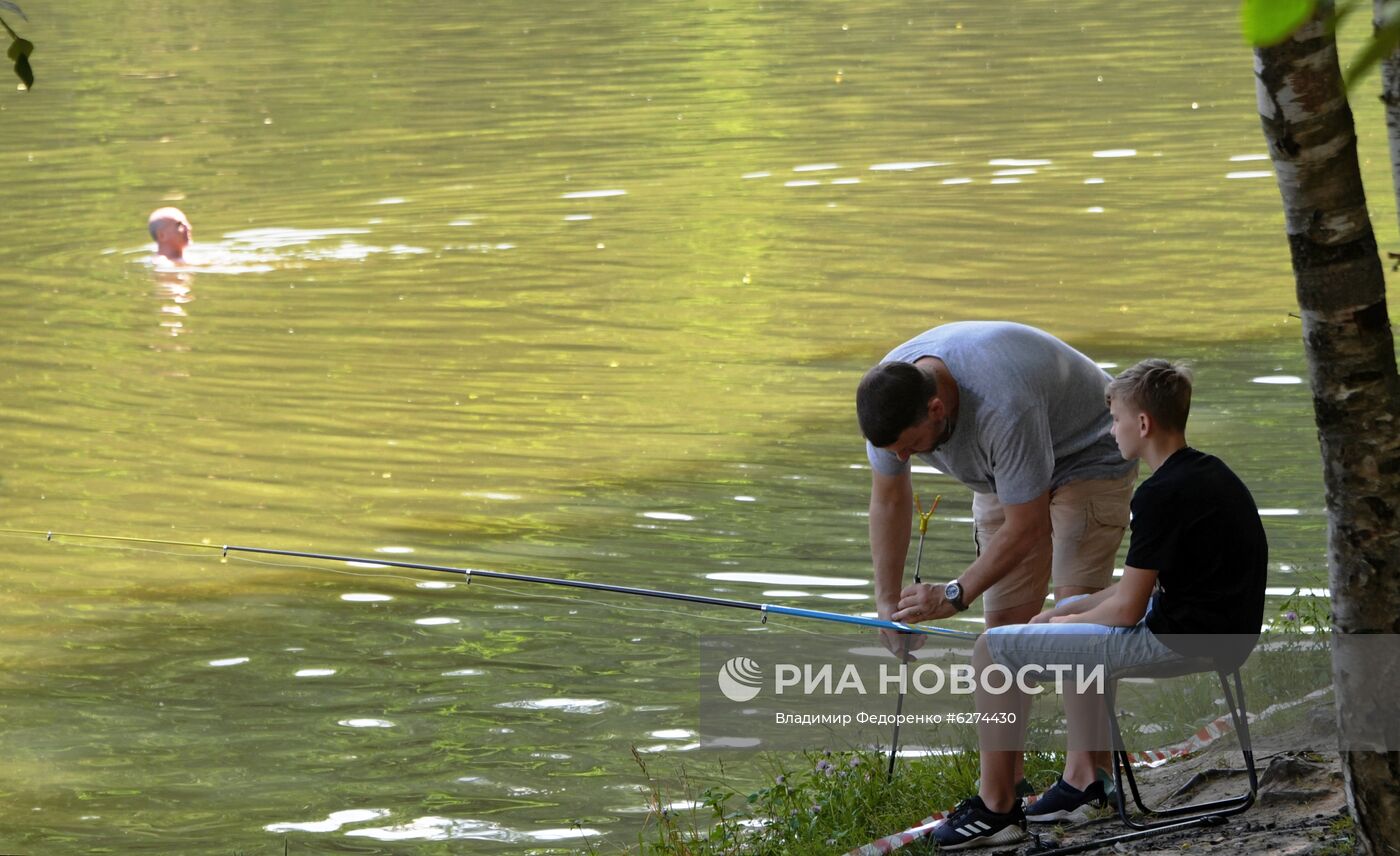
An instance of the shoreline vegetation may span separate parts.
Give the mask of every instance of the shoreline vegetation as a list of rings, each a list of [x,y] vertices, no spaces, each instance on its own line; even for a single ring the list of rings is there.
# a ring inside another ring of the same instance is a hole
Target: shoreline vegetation
[[[732,776],[721,761],[716,772],[702,774],[684,766],[662,772],[656,761],[632,750],[647,790],[650,812],[634,847],[619,852],[674,856],[841,854],[915,825],[933,813],[946,811],[974,792],[979,770],[975,744],[961,750],[901,760],[893,781],[886,781],[887,753],[868,749],[807,751],[799,755],[774,753],[760,755],[760,783],[753,787],[753,768]],[[1297,748],[1318,743],[1319,728],[1336,719],[1331,699],[1311,704],[1278,697],[1278,669],[1296,668],[1301,656],[1328,659],[1327,630],[1330,626],[1327,600],[1296,593],[1283,603],[1269,635],[1261,643],[1262,661],[1249,700],[1261,789],[1256,805],[1215,832],[1196,831],[1133,842],[1129,853],[1173,852],[1186,842],[1199,852],[1209,852],[1212,836],[1229,852],[1231,836],[1243,833],[1268,839],[1249,849],[1274,851],[1290,841],[1300,845],[1283,851],[1328,856],[1356,852],[1336,755]],[[1244,780],[1233,733],[1213,745],[1161,765],[1138,769],[1139,782],[1158,799],[1189,792],[1192,800],[1215,788],[1223,794],[1241,792]],[[1031,831],[1069,844],[1125,832],[1111,806],[1078,825],[1032,824]],[[1038,794],[1053,785],[1064,763],[1061,752],[1032,751],[1026,754],[1026,778]],[[937,852],[926,838],[897,851],[913,855]],[[619,853],[615,844],[588,841],[586,853]],[[1124,733],[1129,744],[1147,739],[1146,734]],[[1154,721],[1153,711],[1141,711],[1140,721]]]
[[[978,775],[978,756],[971,747],[966,751],[901,760],[893,781],[886,782],[887,753],[873,750],[814,751],[795,756],[765,756],[764,763],[769,771],[768,785],[745,792],[723,782],[707,784],[681,769],[678,782],[669,785],[654,775],[643,757],[634,753],[649,790],[650,814],[635,853],[693,856],[843,853],[918,823],[932,812],[946,810],[971,793]],[[1048,788],[1062,768],[1063,756],[1053,753],[1027,753],[1027,780]],[[914,844],[900,851],[911,854],[933,851],[924,844]],[[591,853],[609,853],[607,848],[592,848]]]

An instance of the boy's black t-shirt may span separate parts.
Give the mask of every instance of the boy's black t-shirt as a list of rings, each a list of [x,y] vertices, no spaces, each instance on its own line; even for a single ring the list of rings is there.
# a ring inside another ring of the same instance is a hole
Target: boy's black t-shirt
[[[1179,634],[1259,634],[1263,616],[1267,563],[1267,541],[1254,499],[1242,481],[1219,459],[1186,446],[1171,455],[1138,489],[1132,499],[1131,539],[1126,565],[1159,573],[1146,626],[1166,644],[1184,655],[1199,654],[1173,645],[1171,636]]]

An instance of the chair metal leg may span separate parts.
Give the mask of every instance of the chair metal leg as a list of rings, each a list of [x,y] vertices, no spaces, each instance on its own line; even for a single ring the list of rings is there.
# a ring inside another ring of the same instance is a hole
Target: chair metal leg
[[[1143,801],[1132,768],[1131,759],[1124,743],[1114,707],[1114,682],[1110,681],[1105,694],[1110,721],[1113,744],[1112,756],[1117,790],[1116,807],[1123,822],[1135,830],[1157,829],[1175,821],[1158,821],[1136,820],[1127,811],[1126,792],[1130,791],[1138,813],[1145,818],[1177,818],[1185,815],[1226,817],[1248,810],[1257,796],[1258,782],[1248,727],[1247,711],[1240,672],[1237,668],[1232,674],[1235,689],[1232,693],[1226,672],[1217,672],[1225,699],[1240,744],[1250,787],[1246,793],[1228,798],[1173,807],[1147,807]]]

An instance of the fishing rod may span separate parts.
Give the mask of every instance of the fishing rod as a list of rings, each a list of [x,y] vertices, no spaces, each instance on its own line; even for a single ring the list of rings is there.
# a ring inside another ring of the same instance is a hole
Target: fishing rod
[[[929,635],[968,639],[977,639],[977,633],[933,626],[926,627],[878,619],[789,606],[586,581],[395,560],[249,546],[65,532],[0,528],[0,533],[43,536],[47,542],[56,538],[69,538],[188,547],[221,551],[226,558],[230,553],[267,555],[325,561],[346,562],[453,574],[464,577],[469,585],[473,577],[548,585],[680,601],[722,607],[759,611],[765,624],[769,615],[803,618]]]

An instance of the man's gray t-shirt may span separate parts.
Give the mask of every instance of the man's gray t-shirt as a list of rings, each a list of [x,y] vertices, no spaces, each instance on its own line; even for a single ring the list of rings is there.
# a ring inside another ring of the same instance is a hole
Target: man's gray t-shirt
[[[1111,419],[1104,395],[1109,376],[1087,357],[1051,335],[1033,327],[1005,322],[957,322],[934,328],[893,349],[882,362],[913,362],[928,355],[942,360],[957,383],[959,393],[957,417],[951,437],[936,451],[918,456],[978,493],[995,493],[1002,504],[1020,504],[1072,481],[1123,477],[1135,464],[1123,459],[1110,432]],[[909,464],[867,442],[867,453],[874,471],[893,477],[908,472]]]

